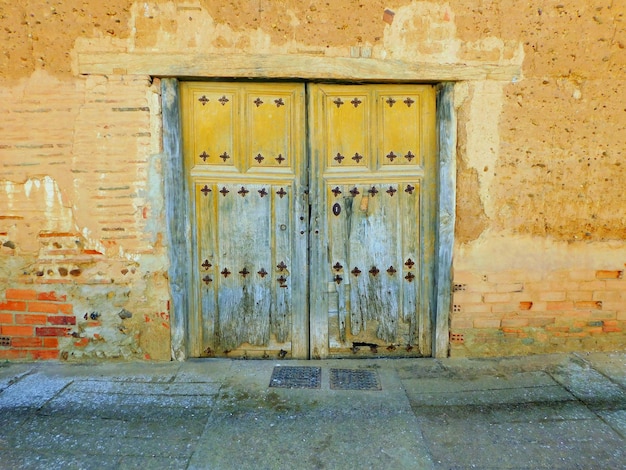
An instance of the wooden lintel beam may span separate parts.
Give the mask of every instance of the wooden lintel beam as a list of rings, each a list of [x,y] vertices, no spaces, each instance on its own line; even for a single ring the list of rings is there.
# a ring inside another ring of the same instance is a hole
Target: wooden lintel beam
[[[325,57],[305,55],[271,55],[223,54],[190,55],[170,53],[79,52],[77,58],[78,73],[94,75],[128,74],[137,75],[148,75],[160,77],[247,78],[290,79],[323,79],[410,82],[419,82],[481,80],[489,79],[507,81],[518,80],[521,76],[521,67],[517,65],[502,65],[490,63],[476,64],[453,63],[449,64],[417,63],[366,58]]]

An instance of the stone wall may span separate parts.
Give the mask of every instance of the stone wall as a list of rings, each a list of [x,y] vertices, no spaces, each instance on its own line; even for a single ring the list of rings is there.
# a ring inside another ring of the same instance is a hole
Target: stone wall
[[[626,3],[582,0],[575,2],[493,0],[413,1],[224,1],[27,1],[1,4],[0,23],[3,32],[0,69],[0,359],[108,357],[170,359],[168,248],[165,244],[159,76],[178,63],[203,75],[197,59],[211,55],[245,63],[248,57],[273,56],[297,60],[356,58],[366,67],[414,70],[415,80],[454,79],[458,127],[457,168],[457,217],[454,256],[454,305],[450,323],[452,355],[489,355],[626,348],[626,201],[624,197],[626,132]],[[328,69],[312,70],[307,77],[328,78]],[[53,311],[38,311],[45,303]]]

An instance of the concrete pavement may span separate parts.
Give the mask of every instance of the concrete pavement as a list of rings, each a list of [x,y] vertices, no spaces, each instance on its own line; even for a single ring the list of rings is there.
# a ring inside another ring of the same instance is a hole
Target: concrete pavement
[[[596,353],[491,359],[427,359],[296,361],[192,360],[182,363],[105,363],[83,364],[55,363],[18,364],[0,363],[0,469],[329,469],[444,469],[485,468],[626,469],[626,353]],[[320,367],[316,388],[281,388],[281,379],[271,377],[275,367]],[[352,378],[366,374],[381,389],[349,390]],[[357,374],[344,378],[335,369]]]

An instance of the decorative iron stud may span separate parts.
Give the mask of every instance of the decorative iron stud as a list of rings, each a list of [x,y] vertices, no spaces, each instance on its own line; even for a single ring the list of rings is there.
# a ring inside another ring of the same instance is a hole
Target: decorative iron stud
[[[263,101],[259,98],[261,97],[257,97],[254,101],[253,103],[258,107],[263,104]]]
[[[222,275],[226,278],[232,273],[227,269],[229,268],[224,268],[221,272]]]
[[[336,197],[340,194],[342,194],[342,192],[339,187],[335,187],[335,188],[330,191],[334,194],[335,198]]]
[[[249,191],[243,186],[242,186],[238,193],[239,194],[243,197],[245,197]]]
[[[278,108],[281,106],[284,106],[285,104],[282,98],[279,98],[274,100],[275,103]]]
[[[277,280],[282,288],[286,288],[287,287],[286,284],[287,278],[285,278],[282,274]]]
[[[353,270],[350,272],[356,277],[358,277],[359,274],[361,274],[361,270],[357,269],[359,268],[355,266]]]
[[[381,271],[375,266],[373,266],[368,272],[374,276],[378,276],[376,275]]]
[[[411,258],[409,258],[405,263],[405,267],[406,265],[409,269],[413,269],[412,268],[415,264]]]
[[[261,164],[261,163],[264,159],[264,158],[260,153],[255,157],[254,158],[259,164]]]
[[[206,258],[202,264],[201,266],[206,270],[207,270],[212,267],[212,264]]]
[[[248,268],[244,267],[243,270],[239,271],[239,275],[240,273],[244,278],[249,274],[251,273],[246,269]]]
[[[287,269],[287,265],[283,262],[285,261],[282,261],[276,266],[281,273]]]
[[[408,107],[412,107],[411,106],[415,101],[409,97],[408,97],[403,101]]]
[[[415,159],[415,155],[409,150],[407,154],[403,157],[405,158],[410,162],[414,157]]]
[[[209,101],[209,99],[204,95],[198,99],[199,103],[200,101],[204,107]]]
[[[278,163],[281,164],[283,164],[281,163],[287,159],[281,155],[283,154],[279,154],[278,157],[275,158]]]
[[[268,273],[264,268],[260,268],[262,269],[257,272],[261,277],[262,278],[264,278]]]
[[[343,159],[345,158],[344,156],[339,153],[337,153],[337,154],[334,158],[334,160],[341,164]]]
[[[229,102],[229,100],[225,95],[223,96],[218,100],[223,106],[228,102]]]
[[[224,152],[223,154],[218,157],[222,159],[223,159],[224,162],[227,162],[225,161],[231,157],[226,153],[228,152]]]
[[[338,98],[334,100],[333,103],[337,105],[338,108],[345,103],[340,99],[342,98]]]
[[[391,151],[390,153],[386,155],[386,158],[393,162],[398,156],[393,153],[395,152]]]
[[[356,108],[363,102],[357,98],[359,97],[355,97],[352,101],[351,99],[351,104]]]
[[[393,266],[391,266],[385,271],[390,275],[394,275],[397,271]]]
[[[266,190],[265,189],[265,188],[260,189],[262,190],[258,190],[258,192],[260,195],[260,197],[263,197],[267,195],[268,194]]]
[[[202,151],[204,152],[198,156],[203,159],[204,163],[209,157],[209,153],[208,155],[206,151]]]
[[[398,190],[396,189],[391,186],[390,186],[388,190],[385,192],[388,193],[392,198],[396,191]]]
[[[343,278],[337,274],[334,278],[334,282],[337,282],[335,283],[340,284],[343,280]]]
[[[416,188],[409,184],[404,191],[409,194],[413,194],[413,192],[415,189]]]
[[[224,197],[230,192],[230,191],[224,187],[219,191]]]
[[[352,160],[356,161],[358,164],[363,158],[363,156],[359,154],[358,155],[358,151],[352,158]]]
[[[333,269],[339,272],[339,271],[344,268],[343,267],[339,262],[335,262],[337,263],[333,266]]]
[[[396,102],[396,100],[391,97],[389,97],[386,101],[386,102],[391,108]]]
[[[288,193],[284,190],[285,189],[281,187],[279,191],[277,191],[277,193],[281,199]]]
[[[368,191],[369,194],[373,197],[379,192],[374,185]]]
[[[206,275],[206,276],[201,279],[205,282],[206,285],[209,285],[212,281],[212,280],[209,275]]]
[[[414,278],[415,280],[415,275],[411,272],[409,272],[405,277],[405,279],[409,282],[413,282]]]
[[[209,185],[204,185],[204,186],[201,190],[201,191],[205,196],[209,195],[207,194],[212,191],[208,186]]]
[[[358,187],[355,187],[349,191],[352,196],[355,197],[359,194],[360,194],[360,193],[357,188]]]

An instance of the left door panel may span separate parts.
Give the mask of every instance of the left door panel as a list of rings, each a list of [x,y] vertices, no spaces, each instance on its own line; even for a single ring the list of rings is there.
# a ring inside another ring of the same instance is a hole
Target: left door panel
[[[183,150],[192,206],[194,248],[194,282],[189,291],[194,307],[189,317],[191,356],[266,357],[307,358],[309,349],[307,247],[308,223],[308,199],[305,151],[305,92],[303,84],[217,83],[186,82],[181,84]]]

